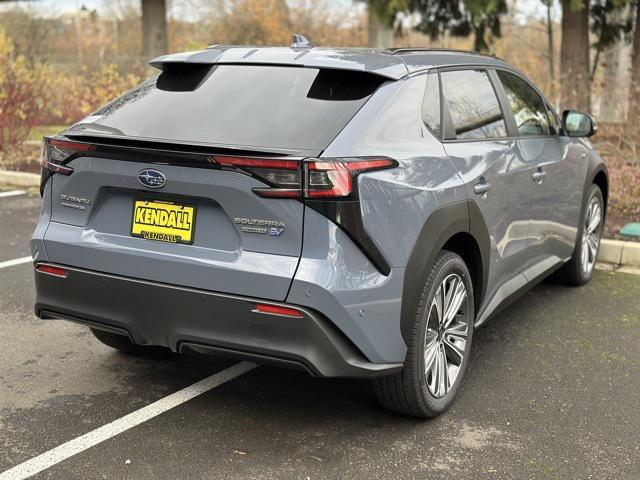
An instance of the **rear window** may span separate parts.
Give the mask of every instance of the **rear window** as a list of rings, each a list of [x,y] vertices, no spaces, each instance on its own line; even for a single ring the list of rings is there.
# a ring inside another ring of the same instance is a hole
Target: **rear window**
[[[238,65],[183,65],[170,67],[157,77],[142,84],[89,117],[89,124],[79,125],[74,128],[95,133],[119,135],[169,141],[293,150],[322,150],[329,144],[385,79],[368,73],[341,70],[276,66]]]

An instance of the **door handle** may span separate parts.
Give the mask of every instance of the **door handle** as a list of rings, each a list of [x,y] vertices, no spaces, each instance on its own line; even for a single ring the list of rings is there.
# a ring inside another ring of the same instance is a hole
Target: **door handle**
[[[540,183],[542,182],[546,175],[546,172],[542,170],[538,170],[532,174],[532,178],[535,182]]]
[[[474,193],[480,195],[485,195],[492,187],[491,183],[486,182],[482,182],[477,184],[474,186]]]

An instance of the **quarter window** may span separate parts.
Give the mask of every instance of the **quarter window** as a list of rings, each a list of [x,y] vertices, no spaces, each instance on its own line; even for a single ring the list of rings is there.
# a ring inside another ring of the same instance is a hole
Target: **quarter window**
[[[441,129],[440,124],[440,86],[438,73],[434,71],[428,74],[427,79],[425,93],[422,106],[422,114],[423,122],[436,137],[440,138]]]
[[[549,134],[549,122],[546,109],[542,97],[522,78],[514,74],[503,71],[497,71],[498,75],[504,88],[506,96],[513,112],[516,124],[517,130],[519,136],[536,136]]]
[[[501,109],[495,92],[486,72],[481,70],[458,70],[442,72],[442,86],[445,99],[457,139],[474,139],[499,138],[507,136],[506,126],[503,113]]]

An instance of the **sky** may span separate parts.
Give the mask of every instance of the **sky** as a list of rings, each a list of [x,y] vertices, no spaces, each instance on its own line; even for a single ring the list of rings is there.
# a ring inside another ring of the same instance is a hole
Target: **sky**
[[[42,4],[51,9],[56,9],[60,8],[64,11],[75,11],[79,9],[83,5],[90,9],[97,8],[99,11],[103,6],[105,1],[101,0],[40,0],[36,3]],[[30,2],[35,4],[36,2]]]
[[[21,2],[22,4],[29,3],[44,7],[45,10],[52,12],[52,14],[57,14],[69,11],[77,11],[83,5],[90,9],[97,9],[99,13],[104,9],[106,4],[105,0],[39,0],[31,2]],[[543,17],[545,14],[545,9],[540,0],[516,0],[515,4],[518,17],[523,19],[532,16]],[[9,1],[4,6],[5,9],[16,3]],[[350,0],[343,0],[347,3],[351,3]]]

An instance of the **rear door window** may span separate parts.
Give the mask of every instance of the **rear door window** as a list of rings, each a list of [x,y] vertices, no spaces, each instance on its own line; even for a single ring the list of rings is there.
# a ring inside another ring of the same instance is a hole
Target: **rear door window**
[[[497,73],[503,86],[506,96],[511,108],[515,120],[517,131],[519,136],[536,136],[549,135],[549,120],[543,98],[523,79],[517,75],[500,70]]]
[[[328,69],[260,65],[185,65],[168,67],[160,76],[145,83],[113,102],[91,116],[92,124],[81,126],[81,130],[92,130],[96,133],[168,141],[306,151],[316,151],[325,149],[385,79],[379,76],[363,72]]]
[[[441,72],[443,93],[455,134],[455,139],[480,139],[503,138],[507,136],[505,120],[492,84],[486,72],[482,70],[456,70]]]

